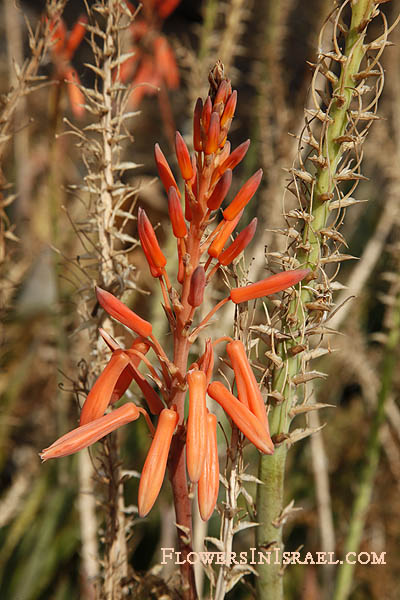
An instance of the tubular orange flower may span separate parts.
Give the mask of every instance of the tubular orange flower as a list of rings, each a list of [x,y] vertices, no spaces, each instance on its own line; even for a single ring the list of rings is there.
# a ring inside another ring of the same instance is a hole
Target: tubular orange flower
[[[193,121],[193,147],[196,152],[202,152],[201,124],[201,119],[203,108],[203,103],[201,98],[198,98],[195,105]]]
[[[159,145],[160,144],[155,144],[154,152],[157,169],[161,180],[167,193],[170,187],[173,186],[176,188],[179,198],[180,194],[176,181],[167,161]]]
[[[257,382],[252,369],[249,363],[243,343],[238,339],[227,344],[226,348],[234,371],[238,392],[239,400],[244,403],[259,420],[264,426],[269,436],[269,424],[265,405]]]
[[[198,502],[201,518],[206,521],[210,518],[214,510],[217,501],[219,488],[219,465],[217,439],[217,420],[214,414],[208,413],[207,418],[206,445],[206,451],[204,467],[198,482]]]
[[[109,362],[94,384],[83,405],[80,417],[80,424],[81,426],[102,416],[110,403],[114,389],[122,373],[129,363],[129,360],[122,350],[116,350],[112,355]]]
[[[174,186],[170,186],[168,193],[168,209],[171,222],[173,230],[174,236],[178,238],[184,238],[187,234],[187,227],[183,215],[183,213],[179,197]]]
[[[218,173],[222,174],[228,169],[232,170],[242,161],[246,154],[250,144],[250,140],[248,139],[237,147],[228,157],[218,168]]]
[[[243,302],[270,295],[286,289],[298,283],[310,273],[310,269],[300,269],[296,270],[290,270],[273,275],[265,279],[250,285],[243,287],[232,289],[230,293],[230,299],[237,304]]]
[[[164,268],[167,262],[165,257],[159,246],[157,238],[153,228],[145,212],[142,208],[139,208],[138,213],[138,231],[141,244],[143,249],[147,251],[146,255],[149,255],[153,264],[160,269]]]
[[[237,194],[234,199],[227,208],[223,211],[223,218],[229,221],[233,220],[239,212],[244,209],[254,195],[258,188],[262,177],[263,173],[262,169],[259,169],[242,187]]]
[[[223,252],[218,256],[218,260],[220,264],[225,266],[230,264],[250,243],[254,236],[256,230],[257,224],[257,218],[254,218],[242,231],[230,246]]]
[[[211,114],[209,126],[207,134],[207,138],[205,144],[204,151],[206,155],[213,154],[218,149],[218,145],[220,129],[220,120],[218,115],[216,112],[212,112]]]
[[[133,403],[129,402],[108,414],[75,429],[66,434],[40,453],[41,461],[45,461],[49,459],[67,456],[87,447],[118,428],[128,423],[137,419],[140,415],[140,411]]]
[[[152,325],[140,317],[126,306],[126,305],[110,293],[96,286],[96,295],[99,303],[102,307],[109,315],[128,327],[140,336],[147,338],[152,334]]]
[[[213,108],[214,111],[221,115],[224,109],[224,106],[228,97],[230,87],[227,81],[223,80],[220,84],[214,99]]]
[[[175,140],[175,144],[176,154],[179,166],[182,176],[185,181],[192,179],[193,175],[193,169],[188,149],[184,140],[179,132],[177,130]]]
[[[188,298],[188,303],[193,307],[197,307],[201,305],[203,301],[206,280],[206,276],[205,271],[203,266],[198,266],[194,271],[191,277],[189,293]]]
[[[212,193],[207,202],[207,207],[211,210],[218,210],[226,196],[230,188],[232,180],[232,170],[228,169],[222,176],[216,185]]]
[[[189,477],[192,482],[197,482],[201,475],[203,469],[206,451],[206,419],[207,415],[206,396],[206,391],[207,385],[206,376],[203,371],[192,371],[187,374],[187,379],[189,390],[189,413],[187,425],[186,450],[187,466]]]
[[[208,249],[208,254],[216,259],[220,255],[226,242],[229,238],[233,231],[237,225],[244,211],[241,211],[234,219],[229,221],[225,221],[222,227]]]
[[[210,97],[208,96],[206,101],[204,104],[202,112],[202,118],[201,118],[203,129],[203,133],[207,136],[210,123],[212,108],[212,103]],[[203,140],[203,147],[204,145],[204,138]]]
[[[143,517],[147,515],[153,506],[159,493],[164,477],[170,445],[175,428],[178,422],[178,414],[173,410],[165,408],[160,414],[156,431],[149,450],[143,467],[139,485],[138,502],[139,515]]]
[[[272,441],[264,426],[254,414],[242,403],[220,382],[212,382],[208,387],[208,394],[217,402],[218,402],[240,430],[259,450],[265,454],[273,454],[274,448]]]
[[[227,122],[233,118],[235,112],[237,100],[237,92],[238,91],[234,90],[228,99],[226,103],[224,111],[221,117],[221,128],[224,127]]]

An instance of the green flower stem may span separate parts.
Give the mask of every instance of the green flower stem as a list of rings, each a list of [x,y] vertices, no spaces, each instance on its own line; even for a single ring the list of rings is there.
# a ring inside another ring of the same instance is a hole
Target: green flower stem
[[[329,215],[329,203],[335,188],[335,177],[344,149],[338,138],[345,134],[349,121],[348,111],[354,95],[354,89],[357,83],[356,76],[365,53],[364,41],[367,25],[372,17],[375,6],[374,0],[358,0],[350,3],[352,14],[350,28],[347,34],[345,48],[338,83],[327,112],[327,119],[322,150],[323,165],[316,170],[310,194],[310,221],[306,223],[303,233],[303,243],[297,255],[300,264],[315,271],[320,261],[320,231],[326,227]],[[276,445],[275,455],[260,457],[259,477],[263,484],[258,486],[257,499],[258,515],[257,542],[258,546],[267,546],[273,542],[282,549],[282,523],[275,521],[284,508],[284,476],[287,448],[287,444],[283,441]],[[288,434],[291,421],[290,412],[294,390],[292,379],[300,370],[300,358],[290,354],[290,349],[303,340],[296,338],[281,350],[281,357],[284,361],[284,366],[276,372],[273,383],[273,389],[278,391],[284,396],[284,401],[271,409],[270,416],[271,435],[283,439]],[[283,600],[283,582],[281,564],[259,565],[257,584],[257,597],[264,600]],[[289,313],[297,322],[295,327],[301,329],[305,322],[306,305],[313,297],[312,286],[314,282],[310,282],[291,303]],[[291,331],[288,325],[285,330]]]
[[[371,427],[367,444],[365,464],[361,474],[358,491],[353,506],[351,519],[343,556],[350,552],[358,553],[366,518],[372,494],[375,476],[379,462],[380,450],[379,432],[385,419],[385,407],[387,399],[391,391],[397,359],[396,350],[400,341],[400,295],[398,295],[393,316],[393,324],[386,345],[381,372],[381,386],[378,396],[376,413]],[[350,593],[354,575],[355,565],[345,561],[339,567],[333,600],[346,600]]]

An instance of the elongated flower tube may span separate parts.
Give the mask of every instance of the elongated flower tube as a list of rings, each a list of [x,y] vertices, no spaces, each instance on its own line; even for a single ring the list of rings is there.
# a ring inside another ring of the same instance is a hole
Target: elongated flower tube
[[[238,91],[234,90],[228,99],[226,103],[224,111],[221,117],[221,128],[224,127],[227,122],[233,118],[235,112],[237,100],[237,92]]]
[[[243,213],[242,210],[233,220],[229,221],[225,221],[222,227],[208,249],[208,254],[215,258],[219,257],[227,241],[237,225]]]
[[[154,152],[157,169],[161,180],[164,186],[164,187],[167,194],[169,189],[172,185],[176,188],[179,198],[180,196],[180,192],[173,174],[165,157],[159,145],[155,144]]]
[[[225,220],[230,221],[234,219],[240,211],[242,211],[249,202],[256,192],[260,184],[263,173],[262,169],[259,169],[242,187],[237,194],[234,199],[227,208],[223,211],[223,216]]]
[[[270,295],[286,289],[298,283],[310,273],[310,269],[300,269],[296,270],[290,270],[273,275],[265,279],[250,285],[233,289],[230,291],[230,299],[236,304],[249,301],[258,298]]]
[[[146,255],[148,254],[151,258],[152,263],[157,267],[161,269],[165,267],[167,261],[163,253],[160,248],[155,232],[145,212],[142,208],[139,208],[138,213],[138,231],[141,244],[144,250],[146,248]]]
[[[188,149],[184,140],[180,133],[176,131],[175,144],[176,154],[179,166],[182,176],[185,181],[191,180],[193,176],[193,169]]]
[[[189,293],[188,298],[188,303],[193,307],[197,307],[201,305],[203,301],[206,280],[206,276],[205,271],[203,266],[199,265],[194,271],[191,277]]]
[[[168,209],[173,231],[175,237],[179,239],[184,238],[187,234],[187,227],[183,215],[181,204],[175,188],[171,186],[168,192]]]
[[[220,382],[212,382],[208,387],[208,393],[214,400],[220,404],[225,411],[239,429],[247,438],[251,442],[264,454],[273,454],[274,448],[272,441],[264,426],[254,414],[241,402]]]
[[[109,315],[132,330],[140,336],[146,338],[150,336],[152,332],[152,325],[140,317],[130,309],[122,302],[112,294],[96,286],[96,294],[98,302]]]
[[[102,416],[110,403],[116,385],[121,375],[129,363],[129,359],[122,350],[116,350],[112,355],[110,360],[106,367],[97,379],[86,399],[81,411],[80,420],[80,425],[84,425]]]
[[[203,147],[206,140],[206,137],[205,137],[208,133],[210,122],[212,110],[212,103],[210,97],[208,96],[205,103],[203,107],[201,120],[203,129],[203,133],[202,137],[203,141]]]
[[[201,124],[201,119],[203,107],[203,103],[201,98],[198,98],[195,105],[193,121],[193,147],[196,152],[202,152]]]
[[[164,477],[171,442],[174,431],[178,421],[178,415],[176,411],[165,408],[160,414],[155,434],[153,439],[144,464],[140,480],[138,496],[138,504],[139,514],[142,518],[147,515],[153,506],[158,496]]]
[[[225,198],[230,188],[232,180],[232,170],[228,168],[219,180],[207,202],[207,207],[211,210],[218,210]]]
[[[133,403],[129,402],[108,414],[75,429],[69,432],[60,438],[50,446],[39,453],[43,462],[49,459],[67,456],[87,447],[118,428],[128,423],[137,419],[140,415],[139,409]]]
[[[225,266],[228,265],[249,245],[253,238],[256,230],[257,224],[257,218],[255,217],[242,231],[228,248],[224,251],[218,256],[218,260],[220,264]]]
[[[225,104],[229,94],[230,84],[224,79],[220,84],[214,99],[213,110],[220,114],[219,111],[223,112]]]
[[[227,344],[226,348],[234,371],[238,392],[239,400],[244,403],[259,420],[264,426],[269,436],[269,424],[266,409],[259,386],[249,363],[243,342],[238,339]]]
[[[218,115],[216,112],[212,112],[211,114],[209,126],[207,134],[207,138],[204,147],[204,151],[206,155],[213,154],[218,148],[219,137],[220,129],[220,120]]]
[[[207,413],[206,436],[206,452],[204,466],[198,482],[198,504],[201,517],[206,522],[211,516],[214,510],[217,501],[219,488],[219,465],[217,439],[217,420],[215,415]]]
[[[218,168],[218,173],[222,174],[228,169],[232,170],[242,161],[246,154],[250,144],[250,140],[248,139],[237,147],[228,157]]]
[[[205,373],[202,371],[192,371],[187,374],[187,379],[189,390],[189,413],[187,425],[186,450],[187,466],[189,477],[192,482],[197,482],[201,475],[204,464],[206,452],[206,420],[207,416],[206,395],[207,382]]]

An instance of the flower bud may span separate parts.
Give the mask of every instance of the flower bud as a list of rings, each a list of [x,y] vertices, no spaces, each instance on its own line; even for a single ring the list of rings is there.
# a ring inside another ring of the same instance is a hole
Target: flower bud
[[[85,448],[89,446],[116,429],[128,423],[137,419],[140,415],[139,409],[131,401],[118,408],[110,413],[77,428],[64,435],[51,445],[40,453],[40,458],[44,461],[49,459],[67,456]]]
[[[160,269],[164,268],[167,262],[165,257],[159,246],[157,238],[153,228],[145,212],[142,208],[139,208],[138,213],[138,231],[141,244],[143,249],[145,249],[145,254],[151,258],[151,263],[156,267]]]
[[[239,145],[228,157],[218,168],[219,175],[223,173],[228,169],[232,170],[242,161],[246,154],[250,144],[250,140],[246,140],[246,141]]]
[[[257,224],[257,218],[254,218],[242,231],[230,246],[218,256],[219,263],[224,266],[228,265],[246,248],[253,238],[256,230]]]
[[[225,220],[229,221],[235,218],[238,213],[245,207],[254,195],[258,188],[262,177],[263,173],[262,169],[259,169],[242,187],[228,207],[224,210],[223,215]]]
[[[206,421],[207,417],[206,396],[206,391],[207,385],[205,372],[201,371],[190,371],[187,376],[189,391],[189,413],[187,425],[186,452],[187,466],[189,477],[192,482],[197,482],[199,479],[203,470],[206,451]]]
[[[244,211],[242,211],[231,221],[226,221],[213,241],[208,249],[208,254],[216,259],[220,255],[226,242],[229,238],[233,231],[237,225]]]
[[[200,514],[203,521],[207,521],[211,516],[214,510],[217,501],[219,488],[219,465],[217,439],[217,420],[215,414],[207,413],[206,440],[206,450],[204,466],[198,484],[198,502]]]
[[[226,80],[222,80],[219,86],[216,94],[215,97],[213,106],[215,111],[219,104],[220,104],[224,105],[227,99],[229,91],[229,85],[227,81]]]
[[[180,198],[180,193],[175,179],[170,168],[168,163],[159,145],[160,144],[155,144],[154,155],[155,153],[155,160],[159,176],[164,186],[166,192],[168,193],[169,187],[174,186],[177,190],[178,195]]]
[[[180,134],[177,130],[175,140],[175,144],[176,154],[179,166],[183,179],[186,181],[190,180],[193,176],[193,169],[188,149],[185,142]]]
[[[232,289],[230,293],[230,299],[237,304],[276,293],[295,285],[307,276],[311,270],[308,269],[299,269],[282,272],[271,276],[265,279],[250,285],[243,287]]]
[[[149,450],[143,467],[139,485],[138,502],[139,516],[143,517],[147,515],[153,506],[158,496],[163,481],[167,463],[168,456],[173,434],[178,421],[178,416],[175,411],[165,408],[160,414],[156,431]]]
[[[208,131],[207,136],[204,147],[204,151],[207,155],[215,153],[218,148],[219,137],[220,129],[220,122],[218,114],[216,112],[212,112]]]
[[[236,107],[237,99],[237,92],[238,91],[234,90],[228,99],[226,103],[225,108],[223,114],[221,118],[221,128],[223,128],[227,122],[227,121],[232,119],[234,115]]]
[[[146,338],[150,336],[152,332],[152,325],[140,317],[126,306],[126,305],[110,293],[96,286],[96,294],[98,302],[107,313],[121,323],[125,325],[139,335]]]
[[[193,272],[191,277],[189,293],[188,297],[188,301],[189,305],[193,307],[197,307],[201,305],[203,301],[206,280],[206,276],[205,271],[203,266],[198,266]]]
[[[220,382],[212,382],[208,387],[208,393],[225,411],[239,429],[248,439],[252,443],[264,454],[273,454],[274,448],[272,441],[264,426],[246,406],[242,403]]]
[[[201,125],[201,119],[203,108],[203,103],[201,98],[198,98],[195,105],[193,121],[193,146],[195,151],[198,152],[202,151]]]
[[[228,168],[222,176],[216,185],[212,193],[207,202],[207,207],[211,210],[218,210],[225,198],[230,188],[232,180],[232,171]]]
[[[211,99],[208,95],[206,102],[204,104],[202,112],[202,118],[201,118],[204,134],[207,136],[208,131],[210,123],[211,116],[212,110],[212,104]]]
[[[176,192],[176,188],[171,186],[168,192],[168,209],[174,235],[178,238],[184,238],[187,234],[187,229],[186,224],[184,219],[181,205],[180,200]]]

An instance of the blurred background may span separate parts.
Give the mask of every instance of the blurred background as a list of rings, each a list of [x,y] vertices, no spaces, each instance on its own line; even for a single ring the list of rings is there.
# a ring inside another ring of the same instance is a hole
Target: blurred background
[[[50,50],[40,66],[34,92],[20,98],[12,123],[12,138],[3,145],[0,176],[3,193],[6,237],[1,269],[0,476],[0,599],[11,600],[90,598],[82,568],[82,473],[77,455],[41,465],[38,452],[77,424],[79,396],[90,364],[89,340],[80,304],[80,289],[95,282],[82,241],[73,224],[87,217],[86,198],[76,191],[87,171],[76,135],[63,135],[74,126],[82,128],[92,123],[89,112],[78,108],[63,82],[56,52]],[[264,169],[263,185],[248,210],[247,221],[255,215],[260,219],[257,238],[248,254],[255,257],[254,270],[265,271],[264,251],[278,249],[283,240],[271,230],[286,226],[281,215],[288,173],[297,155],[296,135],[303,126],[312,71],[306,61],[315,62],[320,30],[333,4],[327,0],[254,0],[248,3],[241,0],[180,0],[169,14],[152,19],[149,5],[140,14],[147,31],[126,31],[125,44],[139,56],[123,76],[135,86],[150,75],[154,85],[133,94],[132,109],[141,112],[126,124],[131,139],[124,142],[123,159],[141,165],[124,175],[126,182],[140,186],[136,198],[149,214],[167,253],[175,251],[169,240],[166,198],[157,177],[152,150],[158,141],[175,170],[171,136],[175,129],[190,135],[195,98],[208,92],[207,71],[220,58],[240,98],[231,135],[232,147],[251,137],[252,144],[244,162],[238,168],[237,185],[260,167]],[[328,375],[316,388],[317,400],[336,406],[319,414],[325,426],[316,445],[307,439],[296,444],[289,453],[286,495],[300,509],[285,525],[286,549],[314,552],[333,547],[339,555],[343,551],[358,477],[365,458],[368,438],[380,385],[385,336],[392,327],[390,285],[398,271],[398,245],[400,89],[399,33],[395,30],[382,60],[387,78],[377,113],[383,118],[374,122],[364,147],[363,176],[355,198],[366,201],[349,209],[341,231],[349,246],[347,253],[361,259],[345,261],[338,280],[358,296],[332,318],[341,335],[330,336],[331,353],[313,367]],[[386,421],[380,432],[382,451],[360,550],[386,554],[387,565],[357,565],[351,600],[400,598],[399,570],[400,454],[399,370],[395,371],[386,406]],[[13,0],[2,0],[0,7],[0,94],[6,95],[18,76],[14,66],[30,56],[27,25],[36,29],[44,10],[44,2],[22,2],[17,9]],[[168,483],[147,519],[132,521],[129,562],[140,580],[158,573],[159,547],[173,545],[173,518]],[[164,315],[140,249],[130,244],[127,254],[135,289],[131,306],[152,323],[158,335],[167,343]],[[316,565],[292,565],[286,572],[286,598],[316,600],[328,589],[335,571]],[[141,470],[148,446],[146,429],[139,423],[125,427],[121,438],[123,467],[133,472]],[[90,46],[84,38],[69,58],[69,64],[84,85],[93,86],[93,73],[84,64],[94,62]],[[86,11],[84,2],[68,0],[62,19],[70,32]],[[166,68],[157,70],[150,33],[168,43]],[[138,481],[134,475],[125,484],[125,501],[134,516]],[[236,586],[227,598],[251,599],[252,577]],[[94,487],[101,549],[103,489],[98,481]],[[255,545],[250,529],[235,537],[236,552]],[[400,0],[393,0],[382,7],[391,24],[400,10]],[[219,518],[216,512],[208,524],[208,535],[218,536]],[[256,473],[257,456],[247,449],[249,472]],[[85,304],[94,322],[99,324],[93,297]],[[320,500],[325,497],[327,521],[321,521]],[[145,591],[142,598],[160,597],[162,591]],[[126,229],[136,239],[135,220]]]

